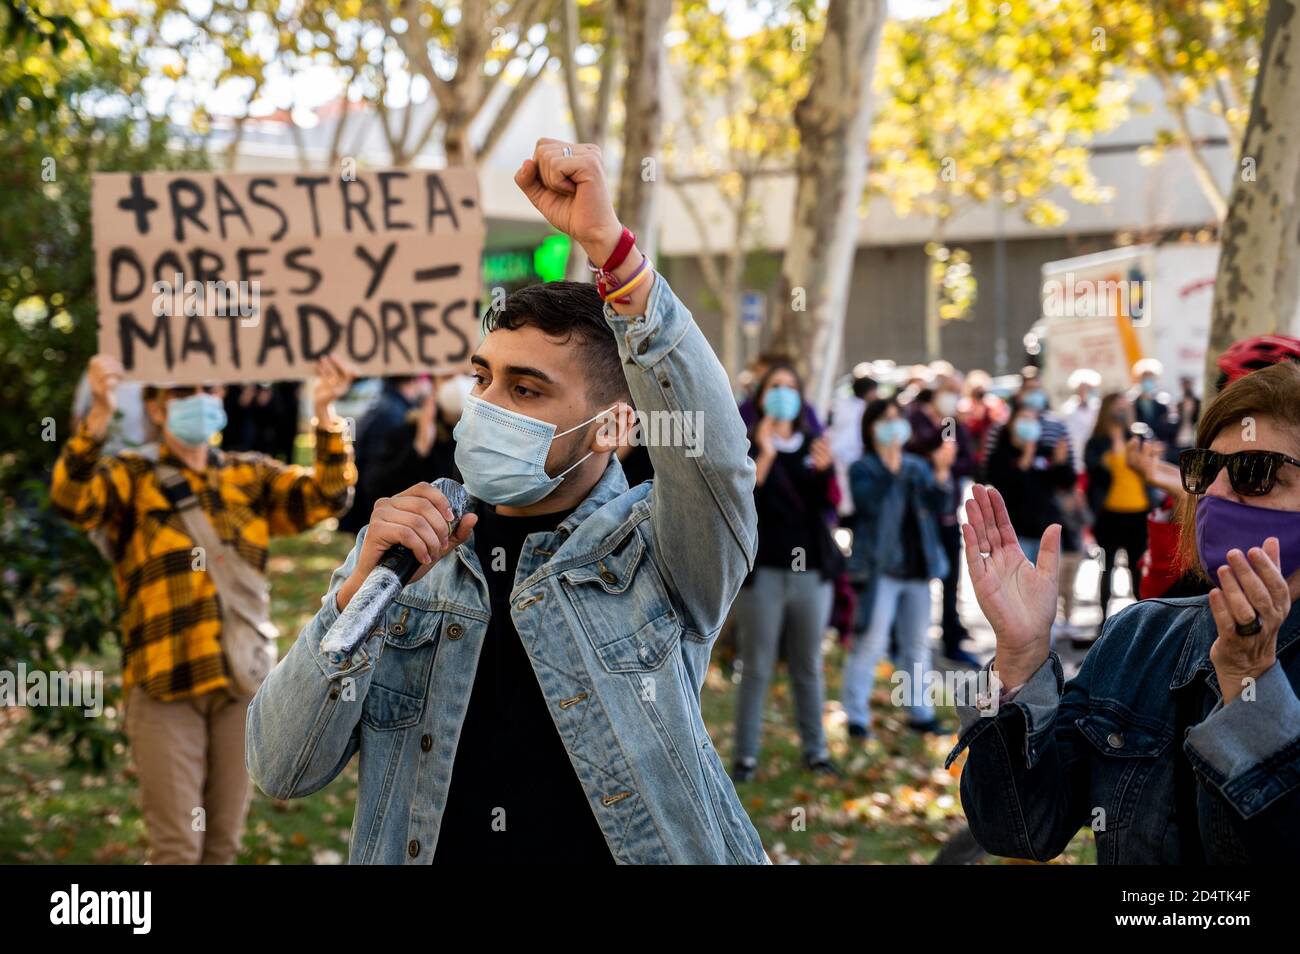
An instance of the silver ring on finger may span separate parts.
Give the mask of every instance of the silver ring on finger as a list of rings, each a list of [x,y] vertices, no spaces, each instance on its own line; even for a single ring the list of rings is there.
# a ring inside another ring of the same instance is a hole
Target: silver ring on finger
[[[573,153],[571,146],[565,145],[562,149],[562,155],[567,158],[568,157],[572,157]]]

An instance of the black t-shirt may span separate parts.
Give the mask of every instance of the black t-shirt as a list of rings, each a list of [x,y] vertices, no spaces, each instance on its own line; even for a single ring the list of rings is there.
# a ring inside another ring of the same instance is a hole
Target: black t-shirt
[[[529,517],[504,517],[484,506],[474,529],[473,543],[489,587],[491,615],[454,761],[449,792],[434,858],[434,863],[613,863],[613,859],[561,739],[529,659],[510,616],[510,595],[523,542],[530,533],[553,531],[573,510]]]
[[[809,452],[805,447],[794,452],[777,452],[764,484],[755,488],[755,500],[758,522],[758,543],[755,565],[790,570],[796,549],[805,555],[804,568],[810,571],[822,568],[822,552],[818,534],[826,532],[822,510],[828,506],[826,474],[814,471],[805,463]]]

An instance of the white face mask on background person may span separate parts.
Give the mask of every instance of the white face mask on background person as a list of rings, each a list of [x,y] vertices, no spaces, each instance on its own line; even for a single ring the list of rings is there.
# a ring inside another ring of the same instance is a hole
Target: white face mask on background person
[[[593,449],[555,477],[547,476],[545,465],[554,439],[576,431],[614,410],[617,404],[562,432],[556,433],[555,425],[520,414],[470,394],[465,397],[465,409],[453,432],[456,441],[455,462],[462,475],[464,486],[471,496],[495,505],[526,506],[542,500],[556,488],[567,474],[594,454]]]
[[[940,415],[945,417],[952,416],[957,410],[959,402],[959,398],[956,393],[949,391],[941,391],[936,394],[934,402],[936,409]]]
[[[205,445],[227,425],[227,416],[221,399],[211,394],[199,393],[182,398],[174,398],[168,401],[166,408],[166,429],[174,437],[187,446],[196,447]]]
[[[467,397],[473,389],[475,379],[469,375],[457,375],[444,381],[437,386],[436,399],[437,405],[445,421],[453,423],[458,421],[463,413]]]

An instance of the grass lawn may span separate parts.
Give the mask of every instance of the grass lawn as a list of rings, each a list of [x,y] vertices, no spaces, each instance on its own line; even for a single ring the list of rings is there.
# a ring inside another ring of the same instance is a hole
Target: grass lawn
[[[888,702],[888,684],[881,678],[875,693],[875,739],[865,747],[849,746],[838,702],[829,703],[826,720],[832,755],[846,771],[844,780],[815,778],[802,771],[787,679],[780,672],[769,697],[762,763],[757,778],[737,790],[774,861],[809,863],[929,863],[947,833],[963,824],[956,775],[941,767],[953,737],[923,738],[909,732]],[[22,708],[0,708],[0,862],[139,863],[144,857],[145,835],[126,747],[120,743],[107,773],[69,767],[67,749],[28,730]],[[346,858],[356,787],[355,760],[334,783],[313,796],[284,802],[255,793],[240,861],[247,863],[342,863]],[[285,650],[316,610],[331,573],[349,550],[351,537],[320,530],[273,543],[268,571],[273,582],[273,610]],[[730,765],[735,687],[716,654],[703,695],[703,714],[725,763]],[[1069,863],[1094,863],[1092,838],[1081,832],[1061,859]],[[828,700],[838,699],[840,655],[837,647],[827,659]],[[86,662],[104,670],[106,682],[119,678],[116,656]],[[950,709],[940,714],[955,726]]]

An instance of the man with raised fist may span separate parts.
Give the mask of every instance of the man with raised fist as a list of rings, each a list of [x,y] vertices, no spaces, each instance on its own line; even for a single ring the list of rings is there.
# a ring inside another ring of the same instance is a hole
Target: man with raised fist
[[[767,858],[701,720],[700,697],[712,645],[755,555],[754,467],[726,375],[695,322],[614,215],[598,147],[543,139],[517,172],[516,183],[550,224],[573,239],[600,273],[595,284],[559,282],[522,288],[488,313],[472,362],[475,383],[455,432],[457,465],[474,505],[456,527],[445,497],[426,483],[377,502],[353,552],[335,574],[320,610],[253,701],[248,728],[249,771],[265,792],[283,798],[310,794],[330,782],[359,751],[360,779],[350,850],[354,863],[764,863]],[[348,658],[321,652],[321,640],[386,550],[400,543],[425,564],[386,613],[382,626]],[[630,489],[617,456],[645,413],[673,419],[680,441],[649,443],[655,478]]]

